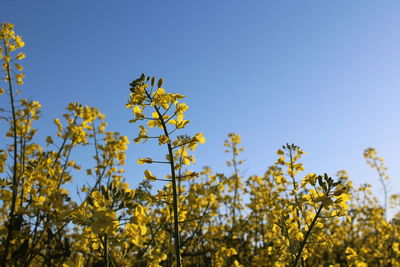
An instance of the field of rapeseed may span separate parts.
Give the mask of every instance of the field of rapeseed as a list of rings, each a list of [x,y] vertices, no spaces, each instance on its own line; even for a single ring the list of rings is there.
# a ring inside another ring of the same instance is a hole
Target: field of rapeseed
[[[302,163],[303,150],[294,144],[285,144],[276,151],[276,161],[271,163],[264,175],[242,176],[241,137],[234,133],[229,134],[224,144],[227,152],[227,164],[232,170],[231,174],[216,173],[208,167],[199,172],[191,171],[190,166],[195,160],[192,152],[207,139],[200,133],[190,136],[183,131],[190,121],[185,118],[186,104],[182,95],[163,88],[164,80],[143,75],[132,81],[126,89],[128,101],[126,107],[132,111],[131,126],[138,131],[137,136],[123,136],[107,129],[103,114],[96,108],[70,103],[61,117],[54,119],[56,133],[50,133],[43,146],[37,141],[35,123],[41,116],[40,102],[25,99],[20,91],[24,78],[22,62],[26,55],[20,50],[25,46],[22,38],[15,33],[13,24],[2,23],[0,33],[0,58],[2,62],[0,97],[7,98],[10,106],[0,108],[0,122],[9,129],[2,133],[9,142],[0,146],[0,266],[234,266],[400,266],[399,234],[400,226],[399,218],[395,216],[389,220],[387,214],[388,207],[398,202],[398,195],[388,195],[387,184],[389,179],[384,162],[373,148],[365,149],[364,156],[368,164],[377,171],[377,176],[384,189],[384,205],[380,205],[367,184],[356,188],[344,170],[332,175],[311,173],[300,175],[308,170]],[[149,157],[137,159],[137,164],[147,164],[143,180],[135,189],[124,176],[125,153],[131,139],[134,143],[151,142],[165,153],[165,158],[155,159]],[[74,183],[76,170],[83,170],[94,182],[90,185],[79,188],[80,199],[73,198],[65,187],[66,183]],[[80,147],[92,151],[96,163],[94,167],[83,166],[71,156],[72,151]],[[159,177],[152,173],[152,165],[165,164],[170,169],[165,176]]]

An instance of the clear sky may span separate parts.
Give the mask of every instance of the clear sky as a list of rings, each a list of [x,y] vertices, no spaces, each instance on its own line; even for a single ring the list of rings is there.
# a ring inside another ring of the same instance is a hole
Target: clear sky
[[[276,149],[286,142],[295,143],[307,152],[304,162],[307,172],[326,172],[332,176],[339,169],[347,170],[356,184],[373,183],[377,193],[381,192],[376,173],[367,166],[362,156],[363,149],[372,145],[385,158],[391,177],[391,193],[400,193],[399,139],[400,76],[400,1],[343,0],[333,1],[239,1],[235,0],[193,1],[122,1],[77,0],[61,1],[37,1],[5,0],[1,3],[0,20],[15,23],[16,31],[25,39],[26,47],[24,95],[40,101],[43,106],[44,117],[39,126],[42,134],[54,133],[54,127],[50,122],[61,113],[68,102],[76,101],[97,107],[106,114],[110,130],[117,130],[133,139],[138,129],[129,124],[130,112],[124,108],[129,93],[128,84],[142,73],[166,78],[165,88],[186,95],[190,110],[186,115],[190,121],[188,133],[203,132],[208,142],[198,148],[196,170],[207,164],[217,171],[226,171],[223,142],[229,132],[235,132],[242,135],[246,175],[263,174],[267,166],[274,162]],[[131,144],[129,152],[127,174],[131,183],[136,184],[142,177],[143,167],[135,165],[136,158],[153,155],[158,144],[144,145]]]

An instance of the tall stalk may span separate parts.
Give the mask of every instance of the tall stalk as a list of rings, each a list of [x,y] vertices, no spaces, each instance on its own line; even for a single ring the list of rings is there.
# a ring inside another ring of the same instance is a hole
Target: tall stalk
[[[175,164],[172,146],[170,141],[167,143],[168,151],[169,163],[170,167],[172,184],[173,196],[173,200],[174,222],[174,232],[175,254],[177,267],[181,267],[181,255],[180,251],[181,245],[180,240],[179,221],[178,200],[177,179],[175,171]],[[165,136],[170,140],[170,138],[168,130],[166,126],[166,123],[164,119],[162,114],[157,106],[154,106],[155,109],[160,119],[162,126],[163,131]],[[147,96],[152,100],[151,95],[146,91]]]
[[[323,207],[323,205],[321,204],[314,217],[312,222],[301,243],[299,249],[292,267],[297,267],[299,262],[301,258],[302,253],[304,249],[308,239],[319,217]]]
[[[8,62],[6,65],[6,69],[9,92],[12,116],[13,138],[13,159],[12,190],[12,196],[11,207],[9,215],[9,222],[6,240],[4,245],[5,249],[2,259],[2,266],[6,266],[6,261],[7,261],[10,244],[12,238],[13,232],[12,226],[13,227],[15,219],[15,211],[16,203],[18,192],[18,186],[17,163],[18,152],[17,147],[17,123],[14,99],[13,88],[11,77],[10,63]],[[9,57],[8,46],[7,48],[5,37],[1,36],[3,40],[3,45],[6,57]]]

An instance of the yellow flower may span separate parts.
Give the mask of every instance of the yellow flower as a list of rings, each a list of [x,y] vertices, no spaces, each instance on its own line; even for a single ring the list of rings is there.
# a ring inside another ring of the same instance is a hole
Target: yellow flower
[[[15,66],[19,71],[22,71],[23,70],[23,66],[19,64],[16,63]]]
[[[24,47],[25,44],[22,39],[21,36],[16,36],[15,39],[15,41],[18,47]]]
[[[116,214],[114,211],[98,210],[94,210],[92,218],[92,222],[90,226],[92,229],[94,233],[100,234],[104,234],[113,235],[115,232],[119,224],[117,219],[116,218]]]
[[[151,181],[155,181],[156,179],[156,177],[151,173],[152,172],[146,169],[144,172],[144,174],[145,178]]]
[[[51,136],[47,136],[45,141],[46,141],[47,144],[53,144],[54,143],[52,137]]]
[[[206,142],[206,138],[204,137],[202,133],[200,133],[196,134],[193,138],[193,140],[199,142],[200,144],[204,144]]]
[[[302,186],[304,187],[309,183],[313,186],[315,186],[316,182],[317,176],[315,173],[311,173],[306,176],[306,177],[302,179]]]
[[[137,160],[137,163],[141,165],[147,163],[152,163],[153,161],[152,159],[147,157],[148,158],[141,158]]]
[[[165,144],[171,141],[170,140],[166,135],[160,135],[158,139],[159,141],[159,145]]]
[[[25,58],[27,56],[22,52],[21,52],[17,54],[16,58],[17,60],[21,60]]]

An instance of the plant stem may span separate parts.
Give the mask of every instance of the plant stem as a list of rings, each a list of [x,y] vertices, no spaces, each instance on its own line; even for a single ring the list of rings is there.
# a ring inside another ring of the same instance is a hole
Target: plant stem
[[[234,144],[234,148],[232,149],[233,157],[234,176],[235,180],[234,197],[233,201],[232,214],[232,233],[233,231],[235,226],[236,220],[236,207],[238,191],[238,178],[239,180],[237,167],[236,160],[235,149],[233,149],[237,146]]]
[[[9,222],[6,241],[5,242],[5,246],[4,253],[2,259],[2,266],[6,266],[7,259],[10,245],[10,242],[12,238],[13,231],[12,226],[14,221],[15,213],[16,202],[18,193],[18,187],[17,164],[17,158],[18,154],[17,147],[17,125],[15,108],[13,90],[11,78],[10,63],[11,62],[7,62],[7,66],[6,70],[8,78],[9,91],[10,97],[10,101],[12,110],[13,144],[13,165],[12,188],[12,196],[11,207],[9,217]],[[9,55],[6,43],[5,38],[2,37],[6,59]]]
[[[373,159],[373,162],[376,169],[378,173],[380,182],[381,182],[384,192],[384,216],[387,221],[387,198],[388,200],[387,193],[388,195],[386,184],[382,173],[377,163],[376,159]]]
[[[301,258],[302,252],[303,251],[308,239],[321,212],[323,207],[323,204],[321,204],[315,216],[314,217],[312,222],[301,244],[300,243],[300,247],[292,267],[297,267],[299,262]]]
[[[181,255],[180,250],[181,246],[180,241],[179,222],[178,203],[177,183],[176,180],[177,180],[175,170],[175,165],[172,146],[170,141],[167,144],[168,150],[171,175],[172,182],[173,198],[174,223],[174,232],[175,248],[176,266],[181,267]],[[160,119],[165,136],[170,140],[168,131],[167,127],[162,114],[157,106],[154,107]],[[150,94],[146,91],[147,96],[152,99]]]

